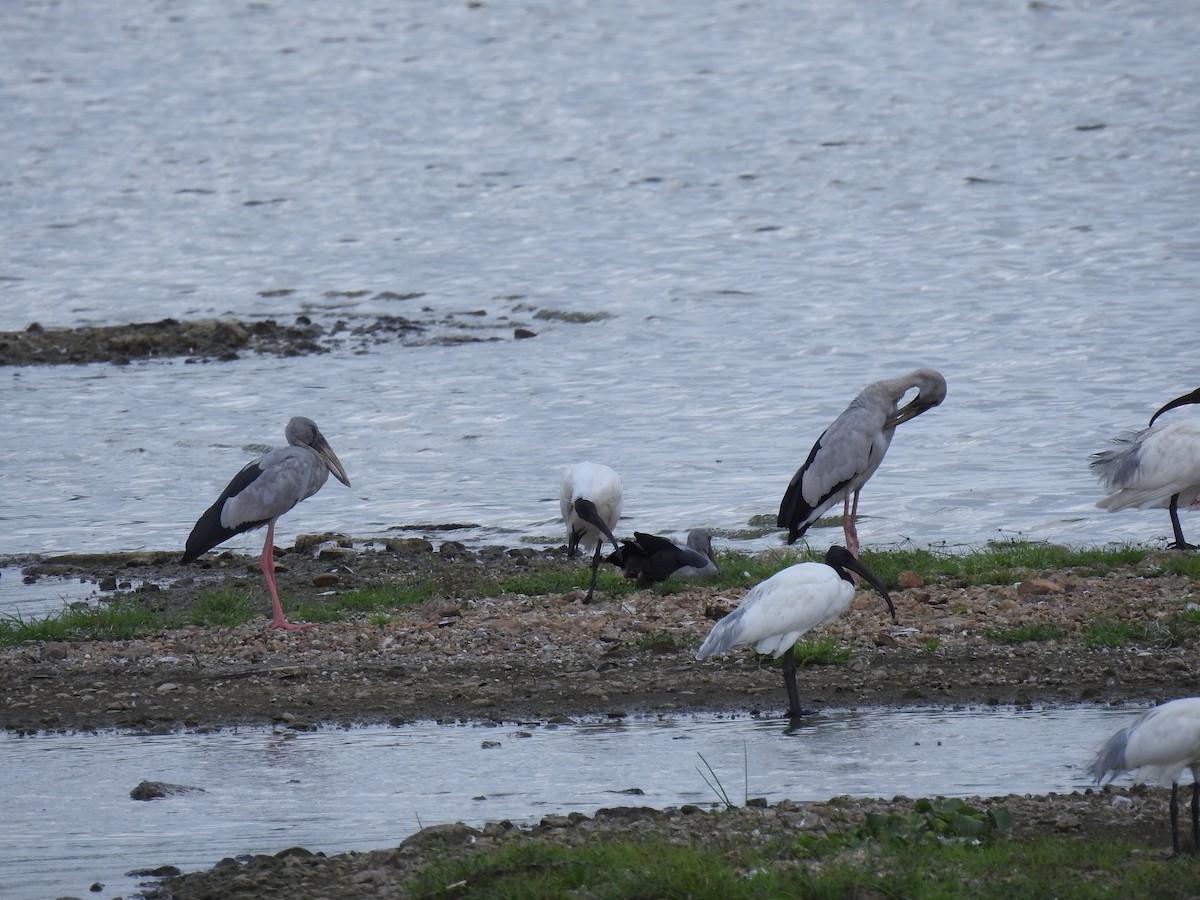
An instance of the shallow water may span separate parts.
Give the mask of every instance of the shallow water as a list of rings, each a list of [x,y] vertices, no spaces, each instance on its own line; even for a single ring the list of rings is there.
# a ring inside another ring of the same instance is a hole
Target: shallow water
[[[555,500],[562,470],[585,456],[612,464],[626,480],[626,515],[619,531],[681,532],[705,524],[742,548],[775,545],[779,536],[744,531],[751,516],[771,513],[814,439],[865,383],[925,364],[942,369],[951,384],[946,404],[904,427],[862,500],[864,542],[969,545],[1011,535],[1081,544],[1158,540],[1169,532],[1163,511],[1100,513],[1086,456],[1192,384],[1199,239],[1200,70],[1193,61],[1200,8],[1161,0],[1051,4],[890,2],[697,6],[691,3],[306,5],[163,4],[124,9],[89,0],[66,7],[31,2],[6,5],[0,30],[0,88],[8,125],[0,135],[1,329],[217,315],[278,317],[485,310],[533,325],[539,338],[482,345],[409,347],[301,359],[8,369],[0,373],[6,436],[0,447],[0,553],[178,548],[194,520],[245,460],[276,443],[290,414],[315,417],[346,465],[354,488],[333,484],[281,521],[278,539],[327,528],[366,538],[411,531],[479,543],[562,542]],[[532,309],[611,313],[592,325],[532,318]],[[473,526],[448,534],[419,527],[448,522]],[[811,533],[817,546],[839,539],[835,528]],[[249,534],[230,545],[254,551],[262,535]]]
[[[0,736],[0,756],[6,776],[6,840],[0,849],[0,881],[8,898],[83,894],[94,881],[105,884],[104,897],[129,892],[134,882],[124,872],[170,864],[187,871],[210,866],[225,856],[275,852],[295,845],[330,852],[394,846],[424,825],[457,821],[479,826],[489,821],[537,822],[544,815],[628,805],[657,807],[715,803],[720,799],[704,779],[714,774],[731,801],[740,805],[749,797],[819,801],[834,796],[989,796],[1081,790],[1089,784],[1083,770],[1100,743],[1133,712],[1090,708],[1027,710],[992,708],[971,710],[829,710],[788,735],[783,720],[705,716],[558,726],[440,726],[431,724],[293,733],[248,729],[202,735],[133,736],[124,734]],[[146,803],[130,799],[129,791],[144,779],[204,788],[201,792]]]

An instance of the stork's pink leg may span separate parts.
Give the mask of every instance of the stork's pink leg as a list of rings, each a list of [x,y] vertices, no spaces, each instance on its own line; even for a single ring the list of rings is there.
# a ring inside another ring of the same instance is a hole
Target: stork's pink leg
[[[856,528],[857,518],[857,508],[861,491],[855,491],[853,497],[853,503],[850,515],[850,522],[849,549],[854,557],[858,560],[860,547]]]
[[[281,629],[301,629],[311,627],[315,627],[316,623],[295,624],[288,622],[283,612],[278,596],[274,574],[273,551],[273,538],[274,520],[268,523],[266,539],[260,561],[260,567],[264,575],[271,598],[273,611],[272,620],[273,627]]]
[[[851,505],[851,499],[848,495],[844,503],[843,526],[846,546],[855,559],[859,559],[859,542],[856,527],[857,508],[859,492],[855,491],[853,495],[853,505]],[[849,573],[856,584],[858,579],[855,573]]]

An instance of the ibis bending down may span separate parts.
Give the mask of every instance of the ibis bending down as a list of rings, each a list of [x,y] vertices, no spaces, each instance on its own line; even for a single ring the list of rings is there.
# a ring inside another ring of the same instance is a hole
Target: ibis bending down
[[[884,585],[842,546],[834,545],[827,552],[823,563],[808,562],[796,564],[784,569],[752,588],[735,609],[716,623],[700,647],[696,658],[702,660],[741,644],[754,644],[757,653],[771,653],[776,658],[783,656],[783,673],[789,701],[789,717],[794,720],[802,717],[796,680],[794,645],[802,634],[837,617],[847,608],[855,594],[855,587],[849,572],[860,574],[882,595],[895,622],[896,614],[892,601]]]
[[[616,472],[608,466],[589,462],[580,462],[566,472],[562,482],[560,497],[560,511],[566,527],[569,557],[574,557],[578,547],[595,548],[592,564],[590,585],[584,603],[592,602],[605,537],[612,543],[619,563],[621,551],[612,532],[620,517],[623,501],[622,483]]]
[[[1193,780],[1191,807],[1193,851],[1200,850],[1200,696],[1171,701],[1149,710],[1110,737],[1101,748],[1089,768],[1089,773],[1098,784],[1110,772],[1110,780],[1120,772],[1136,770],[1135,783],[1146,781],[1164,783],[1169,780],[1172,786],[1170,805],[1173,854],[1178,855],[1180,851],[1178,816],[1178,780],[1184,769],[1190,769]]]
[[[625,577],[646,584],[663,581],[672,576],[687,577],[711,577],[720,573],[712,555],[711,536],[706,529],[693,529],[688,532],[686,546],[681,546],[669,538],[640,532],[634,532],[634,540],[622,541],[620,554],[610,554],[605,561],[622,568]]]
[[[1182,550],[1193,550],[1197,547],[1185,541],[1178,515],[1178,506],[1192,506],[1200,503],[1200,420],[1189,419],[1165,425],[1155,425],[1155,420],[1165,412],[1189,404],[1200,403],[1200,388],[1167,403],[1153,415],[1147,428],[1123,434],[1114,440],[1115,448],[1094,454],[1090,466],[1110,493],[1096,505],[1111,512],[1127,508],[1168,508],[1174,536],[1172,547]]]
[[[283,614],[275,583],[273,556],[273,532],[276,519],[301,501],[314,494],[324,485],[330,472],[345,485],[350,485],[347,475],[331,447],[312,420],[304,417],[294,417],[286,424],[285,435],[289,446],[271,451],[247,464],[232,480],[217,499],[197,521],[187,540],[182,562],[188,563],[207,551],[237,534],[266,525],[267,531],[260,560],[260,567],[266,580],[272,603],[274,627],[285,629],[312,627],[288,622]]]
[[[896,426],[941,403],[946,396],[947,386],[944,377],[933,369],[921,368],[903,376],[876,382],[867,386],[823,433],[813,446],[806,461],[791,480],[780,505],[776,525],[788,528],[787,544],[793,544],[829,507],[843,500],[843,523],[846,545],[856,559],[860,553],[855,521],[861,488],[878,468],[891,442]],[[906,406],[898,407],[900,400],[914,387],[918,393]]]

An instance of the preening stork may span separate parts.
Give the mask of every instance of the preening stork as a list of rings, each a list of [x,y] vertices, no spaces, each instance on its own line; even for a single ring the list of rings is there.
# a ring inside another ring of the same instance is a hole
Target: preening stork
[[[605,537],[613,544],[616,557],[620,560],[621,550],[612,532],[619,520],[623,503],[623,490],[621,480],[615,471],[607,466],[590,462],[581,462],[566,471],[562,483],[560,497],[560,511],[566,527],[569,556],[573,558],[580,545],[586,549],[594,547],[590,585],[584,603],[592,602]]]
[[[325,483],[330,472],[346,486],[350,485],[347,475],[331,447],[312,420],[304,417],[294,417],[286,424],[285,435],[289,446],[271,451],[247,464],[230,482],[218,498],[197,521],[187,540],[182,562],[187,563],[237,534],[266,525],[268,529],[259,562],[272,600],[272,624],[277,628],[287,629],[312,627],[288,622],[283,613],[276,588],[273,558],[273,533],[276,520],[302,500],[315,494]]]
[[[861,488],[878,468],[890,444],[896,427],[943,402],[947,389],[945,378],[936,370],[921,368],[903,376],[876,382],[867,386],[823,433],[813,446],[807,459],[791,480],[780,505],[776,525],[788,528],[787,544],[793,544],[829,507],[843,500],[843,524],[846,546],[856,559],[860,553],[855,521]],[[902,408],[897,405],[908,392],[917,389],[917,395]]]
[[[1171,701],[1149,710],[1110,737],[1100,749],[1089,768],[1089,773],[1098,784],[1109,774],[1109,781],[1121,772],[1136,770],[1135,783],[1147,781],[1163,784],[1169,781],[1172,787],[1170,806],[1173,854],[1178,855],[1180,851],[1178,812],[1178,781],[1184,769],[1190,769],[1193,781],[1191,805],[1193,852],[1200,850],[1200,698],[1194,697]]]
[[[803,716],[796,681],[795,642],[806,632],[839,616],[849,605],[856,591],[850,572],[861,574],[882,596],[896,622],[896,614],[892,601],[884,585],[844,547],[835,545],[828,549],[823,563],[805,562],[787,567],[751,589],[736,608],[717,622],[699,648],[697,659],[702,660],[741,644],[754,644],[758,653],[770,653],[776,658],[783,657],[783,673],[789,701],[789,717],[794,720]]]
[[[1147,428],[1134,432],[1127,432],[1114,439],[1115,448],[1094,454],[1089,466],[1110,493],[1096,505],[1111,512],[1127,508],[1168,508],[1175,540],[1170,546],[1182,550],[1193,550],[1197,547],[1185,541],[1178,515],[1178,506],[1193,506],[1200,503],[1200,421],[1194,418],[1168,424],[1155,425],[1155,420],[1167,411],[1190,404],[1200,403],[1200,388],[1168,402],[1152,416]]]
[[[634,540],[622,541],[620,556],[616,552],[606,557],[606,561],[621,568],[625,577],[646,584],[665,580],[671,576],[684,577],[710,577],[719,574],[719,570],[713,558],[710,533],[704,529],[693,529],[688,532],[686,546],[681,546],[669,538],[640,532],[634,532]]]

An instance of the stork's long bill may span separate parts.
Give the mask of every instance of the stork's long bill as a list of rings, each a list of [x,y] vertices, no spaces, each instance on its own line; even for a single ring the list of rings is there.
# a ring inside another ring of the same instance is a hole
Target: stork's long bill
[[[913,400],[887,418],[884,428],[891,429],[901,424],[940,404],[945,396],[931,398],[919,393]]]
[[[318,432],[311,447],[333,475],[346,486],[350,487],[350,482],[342,465],[326,439]]]

